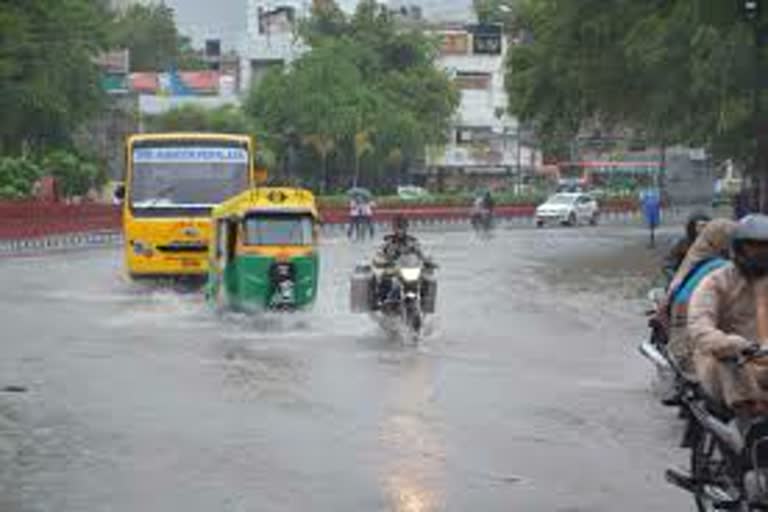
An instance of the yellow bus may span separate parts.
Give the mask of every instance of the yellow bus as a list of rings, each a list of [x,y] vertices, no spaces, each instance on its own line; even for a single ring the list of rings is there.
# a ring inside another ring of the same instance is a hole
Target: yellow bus
[[[213,207],[265,180],[267,172],[254,168],[254,145],[250,136],[201,133],[163,133],[159,134],[139,134],[128,137],[126,145],[126,172],[125,187],[117,195],[123,202],[124,253],[127,272],[131,278],[194,277],[206,277],[208,269],[207,259]]]

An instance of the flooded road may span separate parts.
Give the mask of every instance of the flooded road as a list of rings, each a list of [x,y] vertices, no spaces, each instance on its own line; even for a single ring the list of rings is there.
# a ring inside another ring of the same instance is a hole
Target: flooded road
[[[684,462],[684,453],[676,449],[680,425],[650,396],[650,366],[637,354],[636,345],[645,332],[641,314],[652,263],[642,229],[601,227],[577,230],[501,230],[490,242],[475,241],[469,232],[424,233],[423,243],[440,265],[438,312],[428,337],[417,347],[387,339],[367,317],[348,313],[348,277],[355,263],[369,255],[373,247],[330,238],[323,243],[321,296],[314,311],[306,315],[253,317],[212,315],[199,295],[135,287],[122,281],[119,250],[103,250],[0,261],[0,386],[23,385],[27,393],[0,393],[0,512],[401,511],[680,511],[694,508],[688,497],[663,482],[664,468]]]

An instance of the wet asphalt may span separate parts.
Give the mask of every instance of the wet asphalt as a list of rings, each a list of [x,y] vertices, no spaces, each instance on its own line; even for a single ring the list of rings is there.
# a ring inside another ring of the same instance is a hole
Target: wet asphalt
[[[596,228],[502,229],[490,240],[478,240],[469,231],[424,232],[423,243],[440,265],[438,314],[432,319],[427,337],[416,346],[386,337],[368,317],[348,313],[348,278],[354,265],[371,254],[374,246],[333,238],[323,240],[321,296],[313,312],[299,315],[216,316],[198,294],[132,285],[123,280],[118,248],[0,260],[0,386],[20,386],[0,395],[0,512],[81,512],[462,511],[693,511],[692,500],[663,481],[665,467],[684,464],[686,453],[675,448],[681,425],[651,395],[652,370],[635,348],[645,333],[642,311],[655,268],[654,253],[645,247],[646,233],[639,228],[602,226]]]

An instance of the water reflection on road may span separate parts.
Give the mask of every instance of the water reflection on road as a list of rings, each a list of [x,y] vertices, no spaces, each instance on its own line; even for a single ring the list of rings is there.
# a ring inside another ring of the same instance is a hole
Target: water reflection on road
[[[675,441],[674,423],[648,396],[649,371],[633,347],[644,331],[639,315],[652,261],[643,247],[645,233],[627,228],[604,227],[579,230],[500,230],[492,240],[479,241],[466,231],[424,233],[424,244],[439,262],[440,301],[429,337],[416,346],[388,338],[366,317],[349,314],[347,280],[353,266],[371,253],[373,246],[329,238],[323,244],[320,298],[314,311],[297,315],[216,315],[198,294],[135,286],[122,280],[118,251],[106,250],[0,261],[0,323],[5,327],[0,352],[0,384],[22,384],[30,392],[0,399],[0,511],[290,511],[297,510],[426,512],[448,510],[674,511],[687,508],[687,499],[663,483],[663,469],[680,458],[668,449]]]

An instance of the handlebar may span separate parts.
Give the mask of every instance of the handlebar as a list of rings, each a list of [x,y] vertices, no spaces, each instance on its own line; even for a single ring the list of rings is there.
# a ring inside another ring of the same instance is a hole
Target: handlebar
[[[750,362],[760,359],[768,358],[768,348],[763,348],[756,344],[754,346],[746,349],[742,351],[739,355],[732,359],[732,360],[737,366],[741,367],[745,365]]]

